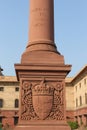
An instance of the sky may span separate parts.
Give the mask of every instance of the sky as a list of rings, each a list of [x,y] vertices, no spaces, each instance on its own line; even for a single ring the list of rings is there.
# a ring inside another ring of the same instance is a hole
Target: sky
[[[87,0],[54,0],[54,11],[55,35],[55,41],[58,51],[63,55],[64,55],[65,60],[65,64],[70,64],[72,65],[72,69],[69,75],[68,74],[69,77],[74,76],[87,64]],[[3,74],[7,76],[14,76],[16,75],[15,72],[14,64],[16,63],[20,63],[22,53],[23,53],[26,47],[28,41],[29,19],[29,0],[0,0],[0,66],[4,69]]]

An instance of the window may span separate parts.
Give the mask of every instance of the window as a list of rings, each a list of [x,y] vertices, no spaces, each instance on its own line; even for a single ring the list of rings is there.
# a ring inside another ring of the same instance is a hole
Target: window
[[[76,107],[78,107],[78,99],[76,99]]]
[[[3,99],[0,99],[0,108],[4,107],[3,106]]]
[[[0,91],[4,91],[4,87],[0,87]]]
[[[76,87],[76,92],[77,90],[77,85]]]
[[[16,86],[15,91],[19,91],[19,87],[17,87]]]
[[[81,82],[79,85],[79,88],[81,88]]]
[[[19,106],[19,100],[17,99],[15,99],[15,108],[18,108]]]
[[[0,117],[0,123],[2,123],[2,117]]]
[[[14,117],[14,125],[17,125],[18,123],[18,117]]]
[[[80,95],[80,107],[82,104],[82,97]]]
[[[87,93],[85,93],[85,104],[87,104]]]
[[[84,83],[86,86],[86,79],[84,79]]]

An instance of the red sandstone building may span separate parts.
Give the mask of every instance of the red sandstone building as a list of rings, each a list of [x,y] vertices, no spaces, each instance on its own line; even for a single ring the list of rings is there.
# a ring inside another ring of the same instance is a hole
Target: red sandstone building
[[[87,125],[87,66],[85,66],[76,76],[69,78],[71,77],[67,77],[66,80],[66,106],[67,120],[70,121],[78,121],[79,125],[80,124],[84,123],[84,125]],[[12,125],[16,125],[18,121],[19,113],[19,83],[16,78],[15,76],[4,76],[0,71],[0,122],[4,123],[3,124],[7,123]]]

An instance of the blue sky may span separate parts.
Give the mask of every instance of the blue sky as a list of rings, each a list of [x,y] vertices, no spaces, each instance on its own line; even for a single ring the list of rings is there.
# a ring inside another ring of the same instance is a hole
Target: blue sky
[[[64,55],[66,64],[71,64],[72,66],[72,70],[69,75],[69,76],[73,76],[80,71],[80,69],[86,65],[87,63],[87,0],[54,0],[55,6],[54,10],[55,10],[55,36],[55,42],[57,46],[58,50],[63,55]],[[15,75],[14,63],[20,63],[21,56],[24,51],[27,44],[28,39],[29,11],[29,0],[0,0],[0,64],[4,70],[4,72],[3,70],[4,75]]]

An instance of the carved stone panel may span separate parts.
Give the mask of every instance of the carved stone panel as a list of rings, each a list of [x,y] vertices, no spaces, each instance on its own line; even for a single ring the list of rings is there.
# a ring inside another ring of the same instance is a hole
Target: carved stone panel
[[[22,91],[21,95],[22,93],[21,98],[21,119],[24,120],[30,120],[36,117],[36,115],[33,108],[32,103],[32,84],[26,81],[24,81],[22,87]]]
[[[55,84],[53,83],[48,83],[47,81],[43,80],[44,81],[40,81],[40,83],[31,83],[28,81],[23,81],[22,85],[21,102],[21,120],[64,120],[64,89],[63,82],[56,82]]]
[[[55,88],[54,91],[54,99],[52,112],[50,114],[48,118],[50,119],[59,120],[64,120],[64,90],[63,86],[64,88],[63,83],[59,82],[58,82],[54,88]]]
[[[44,119],[49,115],[52,109],[53,104],[53,100],[54,88],[50,85],[46,83],[43,81],[39,84],[34,86],[32,90],[32,100],[33,98],[32,102],[33,100],[33,105],[35,112],[38,116],[39,118],[43,120]]]

